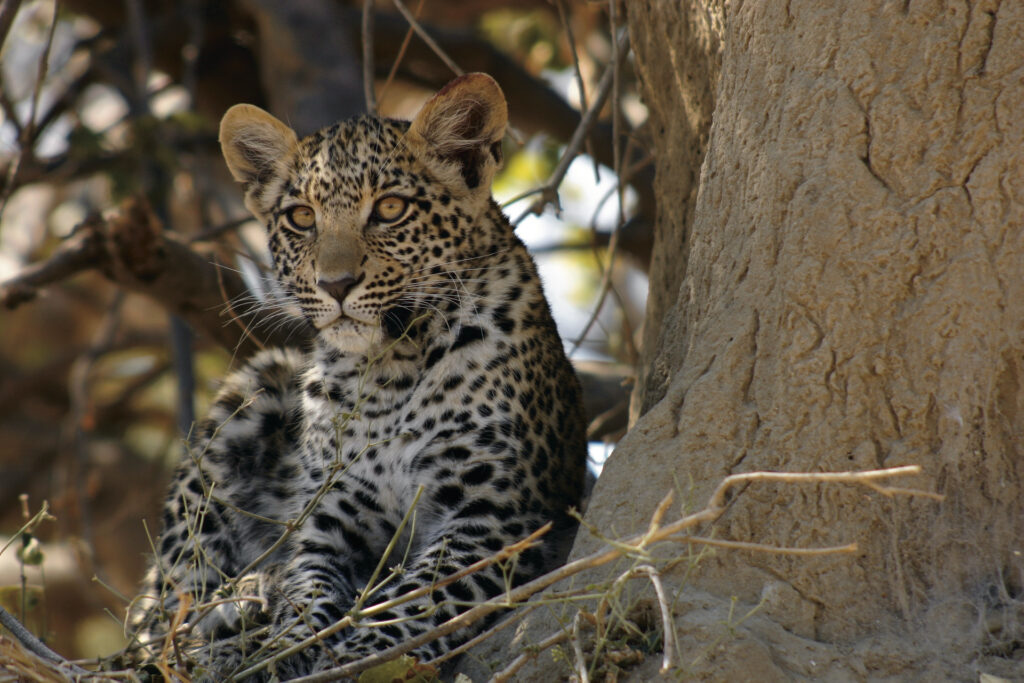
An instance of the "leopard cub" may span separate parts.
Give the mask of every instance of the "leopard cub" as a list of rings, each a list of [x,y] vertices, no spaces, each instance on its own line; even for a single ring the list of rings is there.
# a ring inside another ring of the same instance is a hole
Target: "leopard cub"
[[[308,353],[276,349],[262,352],[228,378],[175,477],[163,511],[164,528],[142,598],[136,601],[131,621],[151,656],[167,647],[170,624],[178,625],[176,653],[187,658],[194,677],[222,680],[271,659],[253,675],[285,679],[332,667],[409,641],[473,606],[560,563],[575,524],[567,511],[579,503],[585,468],[585,431],[578,383],[552,319],[534,263],[489,192],[500,162],[508,108],[499,86],[487,75],[472,74],[456,79],[433,97],[411,123],[366,115],[339,123],[300,140],[285,124],[253,105],[235,105],[224,115],[219,135],[231,174],[244,185],[246,206],[266,225],[274,272],[286,299],[317,332]],[[540,545],[446,585],[443,579],[521,539],[550,521],[554,527]],[[472,628],[456,630],[411,651],[425,662],[473,636]],[[386,602],[425,587],[424,594],[367,616],[352,628],[330,628],[356,609]]]

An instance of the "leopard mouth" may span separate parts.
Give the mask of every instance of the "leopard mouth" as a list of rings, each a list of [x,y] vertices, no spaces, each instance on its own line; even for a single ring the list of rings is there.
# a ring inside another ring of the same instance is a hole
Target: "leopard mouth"
[[[377,343],[387,340],[398,340],[411,334],[411,328],[414,321],[414,310],[404,306],[391,306],[381,313],[378,319],[371,323],[351,316],[341,312],[335,317],[315,325],[319,334],[323,335],[340,348],[349,351],[359,351],[368,343],[373,340]]]
[[[377,319],[365,319],[346,313],[343,306],[334,317],[314,320],[314,325],[317,329],[322,331],[337,327],[346,327],[353,326],[358,327],[375,328],[379,326]]]

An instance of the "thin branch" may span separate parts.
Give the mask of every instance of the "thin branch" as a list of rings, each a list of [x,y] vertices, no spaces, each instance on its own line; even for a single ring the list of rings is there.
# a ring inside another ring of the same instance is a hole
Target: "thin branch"
[[[921,467],[916,464],[896,467],[856,472],[807,472],[803,473],[769,472],[758,472],[740,473],[727,476],[718,486],[710,499],[708,508],[724,509],[726,493],[732,488],[743,483],[766,481],[793,483],[835,483],[858,484],[877,489],[876,480],[908,475],[916,475],[921,473]],[[940,494],[928,492],[913,493],[913,495],[923,495],[940,502],[946,498]]]
[[[144,8],[140,0],[124,0],[126,7],[134,58],[131,67],[134,89],[133,95],[134,107],[139,113],[146,114],[149,109],[147,98],[148,81],[152,68],[152,48]]]
[[[0,622],[12,635],[19,643],[32,653],[48,662],[69,669],[74,675],[91,675],[92,673],[71,663],[52,650],[30,632],[12,615],[0,605]]]
[[[566,7],[566,0],[556,0],[560,20],[566,35],[570,52],[572,56],[575,77],[579,94],[580,111],[588,110],[585,85],[580,65],[578,51],[571,20]],[[593,151],[592,142],[588,136],[585,144],[587,153],[593,160],[595,183],[599,182],[599,163]]]
[[[579,154],[580,149],[591,128],[595,124],[602,109],[611,93],[618,65],[612,62],[606,69],[598,85],[598,91],[592,104],[585,112],[568,143],[558,164],[543,186],[538,190],[541,195],[528,210],[513,222],[516,226],[528,215],[541,213],[550,202],[560,208],[557,190],[575,157]],[[620,59],[628,53],[629,43],[628,33],[622,32],[618,40],[618,55]]]
[[[29,116],[27,120],[21,145],[23,150],[34,142],[34,137],[37,131],[36,124],[36,118],[43,84],[46,79],[49,69],[49,62],[59,14],[59,5],[58,0],[54,0],[52,17],[44,49],[38,67],[35,81],[30,102]]]
[[[102,244],[97,232],[91,228],[103,220],[95,216],[76,228],[72,235],[62,242],[47,260],[28,265],[15,277],[0,284],[0,306],[9,310],[16,308],[22,304],[35,298],[39,290],[51,284],[65,280],[80,272],[94,267],[103,254]]]
[[[362,38],[363,84],[366,110],[367,114],[373,115],[377,113],[377,105],[375,89],[375,77],[373,43],[374,5],[374,0],[364,0],[362,15],[361,32]]]
[[[192,244],[199,242],[211,241],[237,229],[247,223],[257,221],[252,215],[246,215],[202,230],[188,240]]]
[[[466,72],[456,64],[422,26],[401,0],[392,0],[395,6],[416,33],[445,64],[456,76],[462,76]]]
[[[500,621],[492,627],[478,634],[461,645],[427,662],[430,666],[437,666],[446,661],[455,658],[495,635],[502,630],[524,618],[539,607],[541,603],[535,603],[524,607],[508,618]]]
[[[612,51],[613,81],[611,99],[613,170],[617,177],[621,176],[622,166],[622,148],[620,140],[621,119],[620,102],[621,87],[620,83],[621,77],[620,69],[622,62],[621,48],[618,40],[613,40],[612,45]],[[610,32],[612,36],[617,36],[620,30],[618,24],[618,0],[609,0],[609,12]],[[624,184],[618,182],[618,220],[616,224],[616,230],[625,222],[624,211]],[[622,32],[627,33],[623,28]]]
[[[219,267],[211,259],[194,251],[161,227],[144,202],[129,199],[118,213],[108,219],[92,216],[77,227],[72,235],[60,245],[48,260],[27,266],[20,274],[0,284],[0,306],[13,308],[33,298],[41,288],[68,278],[82,271],[97,270],[124,289],[147,295],[228,350],[236,349],[244,359],[264,346],[285,346],[301,344],[310,334],[305,322],[300,320],[289,321],[261,330],[258,344],[246,338],[245,330],[234,325],[226,326],[222,311],[227,303],[248,296],[249,290],[239,273]],[[260,328],[260,310],[253,310],[236,314],[250,331]]]
[[[410,24],[406,29],[398,51],[396,55],[392,61],[392,65],[386,77],[383,85],[381,89],[381,99],[382,99],[393,81],[403,61],[412,38],[414,31]],[[422,10],[425,0],[420,0],[416,9],[415,16],[418,18]]]
[[[88,550],[85,561],[94,574],[99,575],[103,571],[95,563],[96,556],[91,511],[86,487],[89,455],[87,423],[95,411],[90,402],[91,374],[96,361],[111,349],[122,320],[122,308],[126,293],[117,289],[87,349],[71,365],[68,380],[69,409],[62,426],[62,440],[67,447],[68,457],[64,467],[59,469],[60,485],[57,490],[66,491],[70,500],[68,506],[73,514],[68,521],[72,521],[77,517],[78,524],[77,535]]]
[[[14,127],[17,140],[22,137],[23,132],[21,123],[18,118],[15,106],[6,89],[0,86],[0,108],[3,112],[5,121],[9,123]]]
[[[607,266],[602,266],[602,276],[600,281],[598,298],[586,323],[568,353],[571,358],[582,344],[587,335],[599,316],[612,285],[612,279],[614,268],[614,262],[617,254],[620,232],[617,227],[611,234],[607,250],[609,255]]]
[[[930,498],[939,502],[944,501],[944,495],[918,489],[898,487],[889,487],[877,485],[871,482],[865,482],[865,485],[877,492],[888,497],[896,495],[918,496]]]
[[[550,522],[518,542],[506,547],[489,557],[480,560],[442,579],[403,594],[395,598],[361,609],[357,615],[349,615],[274,656],[238,673],[237,677],[241,679],[258,672],[273,662],[281,660],[331,636],[336,633],[355,624],[360,619],[393,609],[398,606],[433,592],[533,547],[539,538],[550,530],[552,526]],[[443,625],[424,634],[440,633],[424,640],[422,636],[384,651],[389,655],[357,670],[361,671],[410,651],[419,645],[447,634],[456,629],[443,630]],[[509,607],[509,602],[518,601],[511,598],[506,602],[506,593],[482,604],[486,605],[497,601],[498,606],[484,614]],[[378,656],[374,655],[331,671],[340,671]],[[310,680],[334,680],[310,677]],[[351,675],[347,672],[341,675]]]
[[[0,556],[14,543],[20,540],[24,533],[33,531],[42,521],[54,521],[56,518],[49,514],[49,506],[47,501],[44,501],[40,510],[20,527],[17,532],[11,535],[8,540],[0,549]]]

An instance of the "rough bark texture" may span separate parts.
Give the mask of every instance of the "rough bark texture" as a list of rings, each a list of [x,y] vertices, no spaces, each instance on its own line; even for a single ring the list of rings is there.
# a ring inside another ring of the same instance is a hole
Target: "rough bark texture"
[[[1024,116],[1024,4],[1007,2],[803,3],[731,4],[725,20],[725,49],[712,130],[687,244],[685,225],[687,182],[673,190],[664,174],[671,166],[658,157],[660,268],[683,256],[681,278],[654,273],[648,319],[663,321],[648,334],[647,382],[638,395],[647,410],[610,460],[590,502],[589,521],[613,536],[643,527],[659,497],[651,494],[652,482],[693,480],[695,502],[728,473],[757,470],[845,470],[919,463],[927,474],[913,484],[945,493],[945,503],[886,498],[840,487],[751,486],[717,526],[720,538],[799,546],[857,541],[862,549],[856,557],[798,558],[723,552],[702,563],[689,596],[713,613],[733,595],[750,604],[765,600],[761,613],[731,646],[730,668],[738,656],[781,676],[938,674],[959,678],[977,671],[1020,673],[1022,542],[1024,525]],[[661,81],[681,64],[637,49],[649,106],[661,121],[678,115]],[[672,25],[653,10],[635,8],[631,15],[633,35],[653,35]],[[667,131],[665,155],[686,154],[689,138]],[[596,540],[581,534],[575,555],[596,547]],[[786,645],[773,625],[801,638]],[[801,646],[811,655],[793,658]]]
[[[1024,115],[1024,3],[870,2],[734,2],[721,14],[694,8],[695,3],[629,3],[631,30],[652,119],[661,134],[657,151],[658,228],[644,348],[646,373],[633,401],[640,418],[612,456],[591,497],[586,520],[607,536],[620,537],[644,529],[660,497],[672,484],[693,509],[729,473],[760,470],[837,471],[920,463],[926,474],[905,485],[942,492],[946,502],[881,496],[862,488],[750,485],[711,532],[718,538],[802,547],[858,542],[858,554],[798,558],[724,550],[703,559],[690,577],[669,576],[683,669],[697,679],[718,680],[976,680],[980,672],[1017,679],[1024,667],[1022,598],[1024,515]],[[707,95],[715,91],[715,108],[698,189],[683,165],[699,155]],[[517,633],[515,643],[537,642],[558,626],[550,620]],[[554,660],[542,656],[521,680],[550,680]],[[593,552],[602,542],[581,531],[572,556]],[[661,658],[652,657],[633,673],[633,680],[653,679]],[[717,91],[714,32],[719,25],[724,48]],[[490,653],[504,660],[520,651],[514,647]],[[758,613],[737,625],[741,616],[760,602]],[[586,584],[615,575],[584,576]]]
[[[645,354],[632,406],[633,420],[664,396],[673,369],[680,365],[686,346],[677,343],[682,332],[675,320],[665,320],[662,315],[674,305],[687,270],[690,231],[697,194],[699,172],[706,152],[720,70],[724,8],[723,0],[714,0],[703,6],[690,2],[646,2],[626,3],[637,72],[643,86],[643,94],[650,111],[649,131],[657,141],[655,191],[659,206],[655,226],[655,240],[663,249],[653,249],[649,274],[651,283],[643,342]]]

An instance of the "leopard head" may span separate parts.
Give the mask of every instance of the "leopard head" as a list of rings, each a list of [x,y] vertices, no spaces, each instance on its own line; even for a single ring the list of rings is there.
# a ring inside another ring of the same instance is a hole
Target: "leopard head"
[[[490,209],[490,184],[501,163],[501,142],[507,123],[507,104],[497,82],[483,74],[470,74],[454,80],[430,99],[411,123],[368,116],[343,121],[300,140],[290,127],[256,106],[242,104],[229,108],[220,125],[220,143],[233,178],[244,184],[246,207],[266,225],[275,274],[288,294],[323,338],[343,351],[367,351],[372,346],[400,336],[413,314],[430,308],[429,294],[447,277],[445,267],[474,258],[486,247],[486,236],[480,235],[481,215]]]

